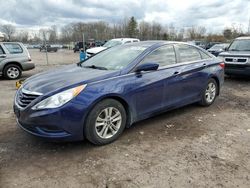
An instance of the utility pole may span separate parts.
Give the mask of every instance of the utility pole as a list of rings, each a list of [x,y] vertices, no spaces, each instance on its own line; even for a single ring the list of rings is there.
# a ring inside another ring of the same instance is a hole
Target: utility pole
[[[250,36],[250,17],[249,18],[248,29],[248,33]]]
[[[46,59],[47,65],[49,65],[48,56],[47,47],[46,38],[45,31],[43,31],[43,35],[45,48],[46,52]]]

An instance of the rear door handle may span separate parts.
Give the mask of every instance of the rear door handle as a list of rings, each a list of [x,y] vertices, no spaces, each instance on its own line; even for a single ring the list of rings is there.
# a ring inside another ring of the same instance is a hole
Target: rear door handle
[[[0,58],[6,58],[6,55],[0,55]]]
[[[203,66],[206,67],[208,65],[205,63],[203,63]]]

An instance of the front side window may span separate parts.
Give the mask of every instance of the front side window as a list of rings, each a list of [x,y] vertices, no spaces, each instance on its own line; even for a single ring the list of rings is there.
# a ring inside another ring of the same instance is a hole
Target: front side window
[[[145,58],[142,63],[155,63],[159,64],[159,67],[167,66],[168,65],[175,64],[176,62],[176,58],[174,49],[172,45],[166,45],[168,46],[164,46],[157,49],[145,57]]]
[[[180,44],[181,45],[176,45],[179,53],[181,63],[182,62],[188,62],[201,60],[201,56],[198,50],[194,47],[188,45]]]
[[[4,45],[11,54],[16,54],[24,52],[23,51],[23,50],[19,44],[9,43],[4,43]]]

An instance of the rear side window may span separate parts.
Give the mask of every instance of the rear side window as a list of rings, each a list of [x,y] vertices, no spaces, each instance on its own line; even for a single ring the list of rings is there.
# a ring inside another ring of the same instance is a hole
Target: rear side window
[[[195,48],[191,46],[182,44],[181,45],[177,45],[178,50],[180,58],[180,61],[183,62],[188,62],[201,60],[201,56],[198,50]]]
[[[209,55],[200,50],[199,51],[201,55],[202,59],[207,59],[211,58]]]
[[[4,43],[4,45],[7,49],[9,52],[9,53],[14,54],[23,53],[23,50],[19,44],[9,43]]]
[[[159,64],[159,67],[167,66],[168,65],[175,64],[176,62],[176,58],[174,49],[172,45],[168,45],[159,48],[154,51],[147,56],[145,58],[142,63],[155,63]]]

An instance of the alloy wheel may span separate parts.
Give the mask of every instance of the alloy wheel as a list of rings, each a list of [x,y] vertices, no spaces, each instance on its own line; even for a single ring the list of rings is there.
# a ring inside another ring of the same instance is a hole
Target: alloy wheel
[[[208,103],[212,103],[216,96],[216,85],[212,82],[210,82],[207,87],[206,89],[205,96],[206,100]]]
[[[119,130],[121,126],[122,122],[122,117],[121,112],[117,109],[113,107],[108,107],[104,109],[103,109],[99,115],[98,116],[95,123],[95,129],[97,134],[100,138],[107,139],[113,137]]]
[[[19,68],[13,67],[9,67],[7,70],[7,76],[12,79],[14,79],[18,77],[20,73],[21,72],[17,69]]]

